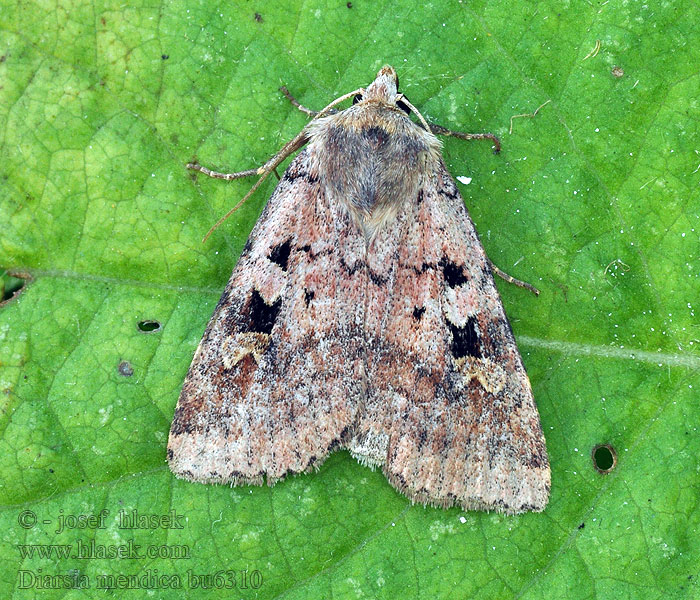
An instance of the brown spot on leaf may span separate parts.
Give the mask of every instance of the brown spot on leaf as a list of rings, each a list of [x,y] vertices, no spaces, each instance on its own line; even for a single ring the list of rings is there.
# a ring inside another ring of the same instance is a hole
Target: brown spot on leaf
[[[130,377],[134,374],[134,370],[129,361],[121,361],[118,366],[118,370],[119,374],[126,377]]]

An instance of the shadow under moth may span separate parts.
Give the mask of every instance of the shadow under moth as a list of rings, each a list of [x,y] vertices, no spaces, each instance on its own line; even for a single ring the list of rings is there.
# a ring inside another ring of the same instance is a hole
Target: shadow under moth
[[[435,133],[498,140],[492,134],[459,134],[428,123],[399,91],[395,69],[385,66],[370,86],[345,94],[317,114],[290,100],[315,118],[270,161],[258,169],[231,174],[216,173],[196,164],[187,166],[225,180],[254,174],[263,175],[246,199],[289,153],[304,148],[289,165],[253,230],[196,351],[178,401],[168,443],[168,464],[177,477],[205,483],[272,485],[289,474],[312,471],[334,450],[345,448],[363,464],[381,468],[392,485],[416,503],[515,513],[544,510],[550,492],[550,471],[544,438],[531,387],[493,279],[495,269],[486,256],[454,181],[446,169]],[[334,111],[334,105],[353,97],[352,107]],[[421,123],[408,118],[412,108]]]

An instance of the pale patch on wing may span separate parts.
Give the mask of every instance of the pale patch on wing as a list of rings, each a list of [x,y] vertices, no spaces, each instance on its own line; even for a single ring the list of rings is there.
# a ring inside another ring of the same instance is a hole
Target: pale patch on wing
[[[222,356],[223,362],[226,369],[231,369],[239,363],[245,356],[252,355],[256,363],[259,364],[263,355],[267,350],[270,344],[270,335],[258,332],[246,332],[234,334],[235,336],[227,338],[223,341]]]
[[[488,358],[476,358],[465,356],[455,360],[455,364],[459,373],[465,377],[467,383],[472,379],[476,379],[484,388],[489,394],[496,395],[502,391],[507,379],[507,374],[503,367],[496,362]]]

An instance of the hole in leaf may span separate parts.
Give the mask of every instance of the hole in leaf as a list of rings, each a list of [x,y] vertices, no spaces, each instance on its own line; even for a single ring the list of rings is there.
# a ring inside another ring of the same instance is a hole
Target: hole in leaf
[[[615,468],[617,460],[617,454],[613,447],[609,444],[601,444],[594,447],[591,454],[594,467],[600,474],[606,474],[610,472]]]
[[[161,324],[157,321],[153,320],[143,320],[138,323],[138,328],[141,332],[148,333],[152,332],[157,331],[161,328]]]
[[[0,304],[10,300],[21,292],[30,278],[29,275],[22,277],[18,276],[21,274],[12,274],[8,271],[2,270],[0,273]]]

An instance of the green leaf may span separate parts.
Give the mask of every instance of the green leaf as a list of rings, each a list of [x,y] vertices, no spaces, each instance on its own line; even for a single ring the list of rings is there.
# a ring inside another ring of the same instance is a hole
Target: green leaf
[[[698,320],[700,197],[699,105],[700,23],[693,2],[655,3],[389,2],[221,3],[82,3],[69,1],[53,4],[7,3],[0,13],[0,144],[0,264],[7,301],[0,308],[0,588],[1,597],[252,598],[698,598],[700,456]],[[268,182],[203,245],[201,237],[253,184],[192,178],[183,166],[193,158],[224,171],[251,168],[265,161],[307,122],[277,91],[283,83],[308,107],[322,107],[341,94],[368,83],[384,63],[396,66],[403,91],[428,119],[450,128],[499,134],[504,150],[494,157],[487,143],[445,139],[444,156],[453,175],[473,178],[459,187],[493,262],[543,290],[539,298],[499,281],[499,287],[534,388],[552,463],[552,498],[545,512],[514,517],[412,506],[377,473],[359,465],[345,452],[336,453],[314,474],[293,477],[273,488],[208,486],[176,480],[166,466],[165,449],[170,421],[188,364],[234,263],[275,182]],[[612,445],[618,462],[608,475],[595,470],[590,453],[599,443]],[[158,522],[120,523],[121,517],[162,515]],[[85,591],[65,589],[82,581]]]

